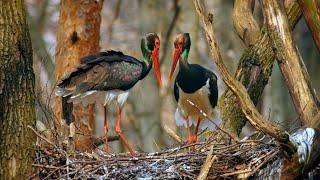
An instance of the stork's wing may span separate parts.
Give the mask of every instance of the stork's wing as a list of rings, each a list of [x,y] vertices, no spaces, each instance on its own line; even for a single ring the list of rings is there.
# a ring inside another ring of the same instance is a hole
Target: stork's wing
[[[125,61],[134,62],[138,61],[134,58],[130,56],[128,56],[119,51],[110,50],[108,51],[99,52],[95,54],[89,55],[80,59],[80,63],[83,64],[94,64],[103,61],[113,61],[111,62],[118,61]]]
[[[90,90],[106,90],[117,89],[126,90],[131,87],[140,79],[142,71],[142,65],[139,61],[134,58],[130,56],[125,55],[120,52],[112,51],[107,51],[88,56],[81,59],[81,63],[78,67],[63,78],[57,85],[58,87],[66,89],[66,92],[71,92],[70,94],[75,94],[84,92]]]
[[[209,92],[210,92],[209,96],[210,104],[211,104],[213,108],[217,105],[218,95],[217,77],[214,73],[209,70],[208,69],[205,73],[207,78],[209,78]]]

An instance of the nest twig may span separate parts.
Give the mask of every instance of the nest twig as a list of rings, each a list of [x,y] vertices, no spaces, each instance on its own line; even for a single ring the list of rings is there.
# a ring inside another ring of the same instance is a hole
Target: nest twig
[[[39,143],[36,147],[37,157],[33,165],[34,172],[31,178],[48,179],[86,179],[91,178],[98,179],[127,179],[136,178],[169,179],[196,179],[199,175],[202,166],[210,150],[214,158],[206,178],[248,177],[254,174],[266,164],[279,155],[280,151],[280,147],[272,141],[267,143],[262,140],[257,140],[250,138],[247,140],[236,142],[218,142],[216,134],[212,136],[205,142],[200,142],[190,145],[184,145],[174,148],[167,149],[160,152],[152,153],[137,153],[137,157],[132,157],[128,154],[117,154],[107,153],[102,150],[97,149],[92,152],[69,152],[59,148],[58,146],[48,142],[38,133],[36,133],[39,138],[43,140],[42,142],[48,144],[45,146]]]

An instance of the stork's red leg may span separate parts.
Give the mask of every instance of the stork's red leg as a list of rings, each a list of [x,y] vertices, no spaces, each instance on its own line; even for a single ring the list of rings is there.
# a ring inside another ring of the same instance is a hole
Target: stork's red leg
[[[104,106],[104,142],[105,140],[104,147],[104,148],[107,153],[109,148],[108,147],[108,125],[107,112],[107,108],[108,107]]]
[[[198,139],[198,131],[201,119],[200,120],[200,116],[197,121],[197,126],[196,124],[195,132],[193,138],[193,143],[196,143]]]
[[[192,133],[190,129],[189,115],[187,115],[185,119],[186,119],[187,127],[187,138],[188,144],[191,144],[192,142]]]
[[[133,150],[124,136],[124,135],[121,129],[121,113],[122,109],[120,108],[118,108],[117,113],[116,128],[115,130],[117,134],[118,134],[120,138],[128,149],[131,155],[131,156],[135,156],[135,154]]]

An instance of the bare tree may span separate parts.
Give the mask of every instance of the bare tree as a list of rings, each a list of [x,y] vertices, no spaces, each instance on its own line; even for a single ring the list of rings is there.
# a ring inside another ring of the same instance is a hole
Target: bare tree
[[[62,0],[60,6],[60,11],[59,26],[57,34],[57,44],[55,62],[56,62],[55,77],[58,81],[62,76],[67,74],[70,70],[79,64],[81,56],[82,57],[99,51],[100,24],[101,20],[100,12],[101,12],[103,1],[89,0],[91,1],[81,0],[77,1],[69,0]],[[94,105],[90,105],[86,108],[84,108],[80,105],[75,105],[73,108],[73,112],[74,124],[76,129],[75,144],[76,149],[86,150],[92,148],[92,135],[94,127]],[[65,124],[62,118],[61,104],[61,98],[56,98],[55,105],[55,114],[58,119],[57,124],[61,125]],[[59,131],[63,132],[62,127]]]
[[[35,79],[32,67],[32,49],[28,26],[26,20],[26,12],[23,0],[15,1],[0,1],[0,20],[1,24],[0,33],[0,120],[0,125],[1,129],[0,134],[0,177],[4,179],[26,179],[31,172],[35,153],[33,147],[35,139],[34,133],[27,127],[35,125],[35,98],[34,91]]]
[[[283,130],[277,125],[267,120],[258,112],[253,103],[246,88],[238,81],[233,78],[229,73],[222,60],[218,44],[217,43],[212,26],[213,22],[213,15],[209,13],[208,16],[204,11],[202,6],[199,0],[194,0],[195,7],[204,25],[204,29],[206,33],[207,40],[210,47],[211,53],[222,75],[223,80],[234,94],[242,112],[246,115],[245,116],[255,128],[271,136],[277,140],[287,154],[284,158],[284,165],[282,169],[281,178],[286,179],[295,179],[309,172],[319,161],[319,155],[320,142],[319,129],[320,125],[319,121],[320,115],[318,111],[318,101],[315,94],[311,88],[308,75],[298,51],[292,39],[288,17],[286,15],[283,2],[272,0],[261,0],[265,21],[267,28],[266,32],[270,38],[270,42],[278,61],[282,74],[286,80],[286,84],[289,89],[292,100],[293,99],[296,111],[298,112],[305,125],[291,135]]]
[[[268,34],[266,30],[266,26],[263,26],[259,32],[259,36],[254,42],[252,46],[248,46],[244,51],[240,59],[237,70],[235,75],[236,79],[240,81],[246,88],[254,104],[257,104],[260,99],[265,86],[267,85],[272,71],[272,66],[275,59],[275,55],[272,49],[272,45],[269,38]],[[218,104],[222,112],[223,119],[225,120],[230,131],[234,133],[239,135],[243,126],[245,125],[246,119],[244,115],[241,111],[234,95],[229,88],[228,90],[224,92],[219,101]],[[295,1],[291,1],[286,4],[286,10],[289,22],[291,28],[293,28],[299,20],[302,13],[297,2]],[[244,18],[250,21],[255,20],[245,15],[240,18]],[[239,16],[233,16],[234,20],[232,21],[238,21]],[[236,28],[238,34],[242,36],[243,33]],[[243,27],[250,28],[250,26],[241,25]],[[240,23],[244,21],[239,21]],[[247,8],[248,10],[251,8]]]

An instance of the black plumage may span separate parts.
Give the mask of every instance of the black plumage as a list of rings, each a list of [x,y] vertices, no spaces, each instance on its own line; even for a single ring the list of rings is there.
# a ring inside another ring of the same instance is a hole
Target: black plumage
[[[129,89],[135,85],[139,80],[143,79],[150,70],[151,66],[147,67],[140,61],[131,56],[125,55],[121,52],[113,51],[108,51],[104,52],[99,52],[99,53],[87,56],[81,59],[81,63],[76,69],[72,71],[60,81],[57,85],[58,87],[66,89],[74,95],[78,93],[82,93],[89,90],[108,91],[108,90],[117,89],[125,91]]]
[[[196,142],[198,129],[204,129],[208,128],[212,130],[215,129],[215,125],[221,122],[220,114],[216,109],[218,98],[217,76],[211,71],[197,64],[189,64],[188,59],[189,52],[191,44],[189,33],[185,33],[177,36],[174,45],[173,64],[170,73],[170,79],[174,72],[177,62],[179,62],[179,71],[176,77],[174,85],[174,95],[178,105],[175,115],[176,123],[179,126],[184,126],[188,128],[188,142],[191,143]],[[190,131],[190,126],[195,125],[195,131],[193,135]]]
[[[133,157],[135,153],[124,136],[121,129],[121,114],[122,108],[128,97],[130,89],[140,80],[142,80],[150,71],[153,65],[156,78],[161,87],[161,77],[159,59],[160,40],[156,33],[148,33],[145,37],[141,39],[141,45],[142,59],[140,60],[117,51],[109,51],[101,52],[87,56],[81,59],[79,65],[67,75],[63,77],[57,85],[56,94],[58,96],[62,96],[64,104],[69,103],[81,103],[85,105],[93,103],[103,104],[104,108],[104,130],[105,150],[108,150],[108,140],[107,135],[108,129],[107,110],[106,106],[115,100],[116,100],[118,106],[117,111],[116,126],[115,130]]]
[[[193,93],[201,88],[206,85],[206,83],[209,79],[209,92],[210,92],[209,96],[210,102],[213,109],[217,104],[218,96],[217,77],[213,72],[197,64],[188,64],[189,68],[187,70],[183,68],[178,72],[174,85],[174,95],[177,102],[178,102],[179,97],[179,93],[178,86],[186,93]]]

